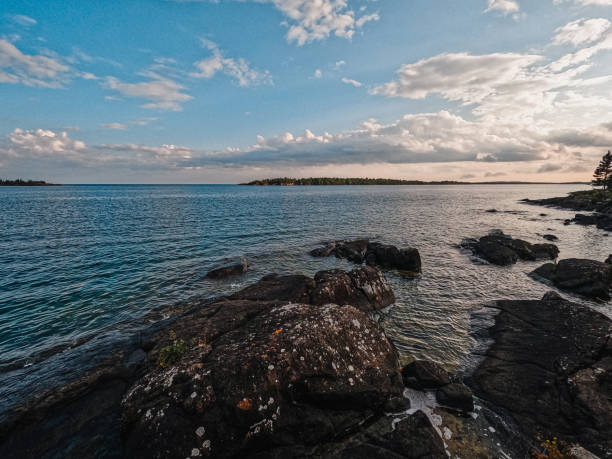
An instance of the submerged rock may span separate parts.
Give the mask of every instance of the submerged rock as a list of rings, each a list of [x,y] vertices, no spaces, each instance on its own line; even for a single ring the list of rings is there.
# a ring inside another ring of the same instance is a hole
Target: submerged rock
[[[220,279],[232,276],[240,275],[246,273],[249,266],[246,259],[242,258],[240,262],[232,264],[218,268],[212,270],[207,273],[206,277],[214,279]]]
[[[547,240],[552,241],[557,241],[558,239],[558,237],[552,234],[544,234],[542,237]]]
[[[559,250],[557,246],[553,244],[532,244],[523,240],[515,239],[505,234],[499,230],[493,230],[486,236],[484,236],[477,240],[473,239],[466,239],[461,243],[461,247],[470,250],[476,255],[493,264],[504,266],[516,263],[518,260],[533,261],[541,259],[554,259],[559,255]]]
[[[325,442],[359,428],[365,421],[382,416],[387,399],[400,395],[403,389],[396,350],[376,322],[362,312],[350,306],[295,304],[277,305],[238,300],[222,302],[185,320],[180,336],[190,344],[184,356],[171,368],[153,368],[129,390],[124,399],[122,428],[124,452],[130,458],[148,457],[181,458],[193,456],[242,457],[266,452],[272,454],[275,449],[290,446],[294,453],[306,448],[322,448]],[[242,318],[230,322],[225,317]]]
[[[396,246],[383,244],[376,242],[371,242],[365,239],[351,241],[337,241],[324,247],[315,249],[310,252],[311,255],[317,257],[325,257],[333,255],[339,258],[343,258],[358,264],[366,263],[372,266],[377,266],[385,268],[394,269],[410,275],[421,273],[421,259],[418,250],[414,248],[397,248]]]
[[[566,301],[551,291],[538,301],[497,301],[496,306],[500,311],[490,332],[494,344],[487,350],[485,358],[472,377],[472,384],[477,396],[506,410],[518,423],[530,439],[540,434],[548,438],[556,436],[570,442],[576,442],[603,457],[612,452],[612,344],[612,322],[604,315],[588,307]]]
[[[576,293],[593,299],[610,300],[610,290],[612,286],[612,265],[593,260],[583,259],[566,259],[560,261],[556,264],[550,263],[541,266],[532,272],[531,274],[551,281],[554,285],[560,289]]]

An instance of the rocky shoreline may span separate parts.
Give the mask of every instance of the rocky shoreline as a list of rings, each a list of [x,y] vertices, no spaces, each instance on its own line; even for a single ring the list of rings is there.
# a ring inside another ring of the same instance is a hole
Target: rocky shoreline
[[[360,458],[523,457],[539,446],[534,438],[561,437],[603,457],[612,457],[612,321],[586,306],[572,303],[551,292],[539,301],[499,301],[491,307],[498,311],[489,334],[494,341],[473,373],[464,379],[430,361],[415,360],[401,367],[398,352],[372,313],[392,306],[396,298],[380,267],[411,275],[421,273],[421,259],[417,248],[399,248],[367,240],[335,241],[310,253],[316,257],[336,255],[358,265],[351,272],[337,269],[317,272],[314,276],[271,274],[235,293],[217,299],[192,303],[189,309],[149,329],[112,352],[84,376],[36,397],[11,412],[0,424],[0,457],[95,457],[164,458],[205,457],[232,458]],[[555,259],[559,251],[553,244],[533,244],[495,232],[464,246],[495,264],[505,265],[521,260]],[[608,293],[612,279],[612,265],[595,266],[607,274],[596,284]],[[248,266],[245,260],[219,276],[241,274]],[[560,275],[564,270],[563,260],[551,270]],[[505,413],[501,422],[495,412]]]
[[[606,231],[612,231],[612,193],[599,190],[590,190],[569,193],[568,196],[533,200],[524,198],[521,202],[532,205],[537,205],[577,211],[582,211],[593,212],[589,216],[581,213],[576,214],[574,218],[566,221],[567,224],[572,223],[583,225],[593,225]]]

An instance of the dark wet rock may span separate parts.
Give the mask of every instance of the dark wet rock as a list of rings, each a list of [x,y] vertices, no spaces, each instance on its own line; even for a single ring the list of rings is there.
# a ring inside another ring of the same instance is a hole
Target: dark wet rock
[[[105,357],[101,363],[63,386],[32,394],[33,398],[5,414],[0,425],[0,458],[60,457],[65,458],[102,457],[120,457],[120,441],[119,428],[121,417],[121,399],[130,382],[136,380],[144,363],[142,350],[129,344],[126,348],[116,350]]]
[[[310,252],[311,255],[317,257],[324,257],[334,255],[339,258],[347,259],[355,263],[360,264],[367,263],[368,265],[397,270],[408,275],[414,275],[421,272],[421,259],[418,250],[414,248],[397,248],[396,246],[383,244],[376,242],[371,242],[366,239],[351,241],[338,241],[324,247],[315,249]]]
[[[586,191],[571,192],[568,196],[536,200],[523,199],[523,203],[548,206],[579,211],[590,211],[595,213],[591,215],[577,214],[573,220],[575,223],[583,225],[595,225],[599,228],[608,231],[612,231],[612,193],[599,190],[590,190]],[[569,225],[572,220],[566,220],[564,224]]]
[[[552,234],[544,234],[542,237],[547,240],[552,241],[557,241],[558,239],[558,237]]]
[[[310,293],[310,303],[318,305],[332,303],[340,305],[352,305],[363,311],[381,309],[395,303],[395,297],[391,288],[381,272],[375,268],[364,266],[348,272],[338,270],[322,271],[317,273],[314,278],[316,285]]]
[[[310,292],[316,285],[314,279],[304,275],[286,275],[270,274],[263,277],[260,281],[245,288],[236,293],[229,296],[230,299],[237,299],[255,301],[267,301],[276,300],[294,302],[309,303]]]
[[[461,247],[471,250],[474,254],[494,264],[504,266],[516,263],[519,259],[521,260],[532,261],[542,259],[554,259],[558,256],[559,250],[554,244],[532,244],[523,240],[515,239],[505,234],[499,230],[493,230],[486,236],[482,237],[478,240],[472,239],[466,239],[462,241]]]
[[[612,254],[610,254],[605,261],[606,264],[612,264]]]
[[[534,270],[531,274],[548,280],[560,289],[576,293],[591,298],[603,300],[610,300],[610,290],[612,286],[612,265],[593,260],[583,259],[566,259],[560,261],[556,264],[548,263]]]
[[[398,413],[406,411],[410,408],[410,401],[402,396],[396,396],[388,399],[386,403],[384,408],[385,412],[390,413]]]
[[[310,448],[322,448],[324,443],[361,429],[366,421],[382,417],[388,400],[401,394],[403,388],[396,350],[373,319],[351,306],[297,304],[275,305],[229,300],[185,318],[185,324],[177,323],[182,339],[189,343],[189,349],[177,364],[169,368],[152,367],[127,393],[124,399],[122,424],[124,455],[134,458],[147,457],[182,458],[197,455],[211,455],[215,457],[242,457],[288,447],[294,452]],[[243,317],[237,321],[228,321],[232,317]]]
[[[366,262],[370,265],[375,265],[415,274],[421,272],[421,259],[418,250],[414,248],[409,248],[399,249],[395,246],[382,244],[373,242],[369,244],[366,253]]]
[[[259,281],[228,297],[233,300],[266,301],[283,301],[319,305],[331,303],[341,305],[351,305],[364,311],[369,311],[382,309],[394,303],[395,299],[392,289],[381,272],[373,267],[363,266],[348,272],[339,269],[319,272],[313,278],[302,275],[281,275],[273,274],[265,276]]]
[[[348,260],[359,264],[363,262],[369,243],[367,239],[362,240],[348,241],[336,243],[334,252],[336,257],[348,259]]]
[[[608,231],[612,231],[612,214],[606,213],[597,213],[590,215],[576,214],[573,220],[576,224],[588,226],[590,225],[594,225],[601,229]]]
[[[547,438],[556,436],[570,442],[576,442],[604,458],[607,451],[612,451],[612,343],[610,337],[612,333],[612,323],[608,317],[586,306],[572,303],[551,292],[539,301],[498,301],[495,306],[500,310],[490,331],[494,343],[486,353],[486,357],[472,377],[473,388],[477,396],[507,411],[531,439],[540,433]]]
[[[436,393],[436,399],[441,405],[467,413],[474,410],[472,391],[463,383],[456,382],[444,386],[438,389]]]
[[[544,217],[548,216],[548,214],[544,213],[540,213],[539,216]]]
[[[243,274],[247,272],[249,266],[246,259],[242,258],[240,262],[231,264],[218,268],[212,270],[207,273],[206,277],[214,279],[221,279],[229,277]]]
[[[402,368],[402,375],[404,383],[407,386],[419,390],[437,388],[441,387],[450,383],[450,375],[441,366],[434,362],[423,360],[415,360]]]
[[[407,459],[444,459],[448,457],[445,450],[443,441],[425,414],[421,411],[416,411],[415,413],[399,421],[391,430],[386,422],[379,422],[372,425],[362,434],[347,442],[343,448],[320,456],[320,457],[344,459]]]
[[[596,224],[598,220],[596,215],[592,215],[576,214],[573,220],[576,224],[583,225],[594,225]]]
[[[569,226],[571,223],[571,219],[565,219],[564,221],[564,225],[567,226]]]
[[[310,253],[311,256],[316,257],[324,258],[329,256],[332,255],[335,249],[335,244],[333,245],[329,245],[324,247],[318,248],[313,249]]]
[[[484,212],[491,213],[496,213],[498,212],[496,208],[495,210],[494,208],[492,209],[488,209]]]

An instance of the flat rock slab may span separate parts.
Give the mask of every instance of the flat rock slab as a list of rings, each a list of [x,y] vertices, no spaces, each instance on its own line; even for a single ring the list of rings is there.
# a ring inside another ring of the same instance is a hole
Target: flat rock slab
[[[490,331],[494,343],[487,352],[484,360],[474,373],[472,383],[476,395],[509,412],[529,437],[534,438],[538,433],[550,438],[556,436],[568,442],[575,442],[603,457],[612,452],[612,321],[589,307],[568,302],[551,291],[538,301],[499,301],[496,305],[500,310]]]
[[[560,261],[556,264],[548,263],[534,270],[531,275],[549,280],[559,289],[568,291],[582,295],[593,299],[605,301],[610,300],[610,290],[612,286],[612,265],[594,260],[582,259],[566,259]]]

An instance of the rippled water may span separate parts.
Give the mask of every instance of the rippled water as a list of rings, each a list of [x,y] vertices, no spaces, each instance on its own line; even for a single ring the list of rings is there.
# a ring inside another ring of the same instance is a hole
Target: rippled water
[[[470,335],[470,312],[500,298],[535,299],[551,288],[526,276],[541,263],[520,263],[507,269],[475,262],[455,246],[465,237],[479,237],[494,228],[533,242],[545,242],[538,234],[553,233],[559,237],[560,258],[579,257],[603,260],[612,250],[612,240],[595,227],[564,226],[562,221],[575,213],[520,204],[518,199],[558,196],[585,186],[551,185],[515,185],[352,187],[252,187],[208,186],[71,186],[40,188],[0,188],[0,365],[0,395],[15,400],[48,384],[51,375],[68,374],[82,361],[70,355],[80,348],[53,353],[95,335],[100,343],[106,336],[119,337],[147,324],[149,313],[185,300],[228,293],[271,272],[313,274],[319,270],[335,267],[353,269],[346,260],[310,258],[306,253],[322,241],[337,238],[370,237],[393,245],[418,247],[423,260],[423,276],[409,281],[392,272],[387,273],[398,301],[383,317],[383,324],[404,357],[409,354],[431,358],[454,370],[462,365],[474,343]],[[254,266],[244,278],[213,282],[203,277],[208,270],[227,260],[245,255]],[[590,305],[612,316],[610,305]],[[519,213],[486,213],[489,208]],[[96,353],[93,344],[87,352]]]

